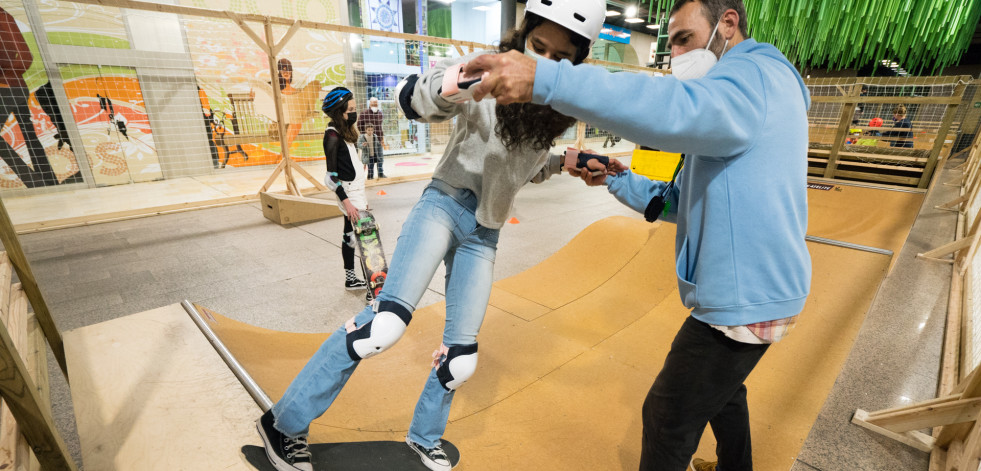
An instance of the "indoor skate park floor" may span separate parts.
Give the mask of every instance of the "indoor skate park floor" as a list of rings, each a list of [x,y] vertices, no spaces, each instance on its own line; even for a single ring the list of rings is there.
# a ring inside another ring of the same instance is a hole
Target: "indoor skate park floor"
[[[245,454],[259,442],[252,421],[260,411],[177,303],[184,298],[198,302],[223,341],[269,395],[276,399],[327,334],[361,307],[361,294],[343,292],[339,257],[340,225],[336,219],[283,228],[264,220],[255,206],[247,205],[21,236],[29,257],[65,337],[83,459],[87,469],[251,469]],[[645,223],[600,189],[586,189],[575,179],[562,178],[522,190],[514,214],[522,223],[504,227],[499,248],[495,286],[480,340],[482,354],[477,374],[457,394],[446,435],[463,453],[460,469],[635,469],[639,458],[641,403],[686,312],[679,302],[673,268],[674,225]],[[757,469],[926,469],[926,455],[847,424],[855,408],[876,409],[934,397],[949,266],[913,260],[913,255],[953,239],[955,215],[931,208],[956,196],[955,188],[938,186],[920,209],[923,194],[838,185],[828,190],[811,190],[810,235],[897,252],[897,256],[809,241],[814,265],[812,291],[799,324],[788,338],[772,347],[748,381]],[[312,426],[312,442],[402,440],[442,328],[442,272],[438,272],[405,336],[391,351],[363,363],[332,409]],[[425,182],[386,186],[387,197],[368,195],[382,224],[383,243],[390,254],[401,223]],[[697,456],[711,457],[714,446],[707,430]],[[59,427],[71,429],[71,408],[59,415]],[[918,211],[920,216],[902,253],[903,241]],[[891,260],[896,266],[879,290]]]

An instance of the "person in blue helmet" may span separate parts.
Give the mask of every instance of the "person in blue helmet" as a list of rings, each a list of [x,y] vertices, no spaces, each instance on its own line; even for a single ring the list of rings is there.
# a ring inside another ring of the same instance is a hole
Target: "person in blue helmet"
[[[366,168],[358,156],[355,145],[358,139],[358,131],[355,125],[357,118],[353,93],[348,89],[340,86],[331,90],[323,100],[322,110],[331,120],[325,132],[323,140],[327,172],[324,183],[335,193],[339,207],[345,216],[341,248],[345,275],[345,288],[349,290],[366,289],[366,283],[355,275],[354,264],[355,238],[353,225],[357,220],[359,211],[368,209],[365,190]]]
[[[442,261],[446,271],[446,319],[442,341],[409,425],[406,442],[429,470],[448,471],[452,467],[441,445],[455,392],[475,373],[477,365],[477,337],[489,302],[499,232],[509,216],[517,192],[530,181],[541,181],[560,167],[560,156],[548,154],[556,139],[576,121],[545,106],[528,104],[496,105],[493,100],[456,102],[449,100],[441,85],[458,83],[452,72],[477,55],[494,53],[485,51],[441,62],[424,73],[406,78],[396,89],[397,106],[408,118],[424,122],[441,122],[456,118],[456,124],[430,183],[404,222],[389,268],[387,280],[376,300],[338,329],[324,342],[272,409],[260,418],[257,425],[271,462],[281,471],[310,470],[310,455],[306,441],[310,423],[327,410],[362,360],[387,350],[404,335],[416,306]],[[514,50],[550,61],[565,59],[579,64],[588,57],[601,29],[606,10],[604,0],[529,0],[521,26],[502,40],[498,51]]]

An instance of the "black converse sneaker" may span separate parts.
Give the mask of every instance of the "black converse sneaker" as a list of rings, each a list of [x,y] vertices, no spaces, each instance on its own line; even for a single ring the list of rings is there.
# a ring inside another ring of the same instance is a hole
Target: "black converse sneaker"
[[[365,282],[359,279],[348,279],[345,283],[345,288],[348,290],[356,290],[365,289],[367,286]]]
[[[429,469],[435,471],[448,471],[453,468],[446,454],[440,446],[433,448],[426,448],[413,442],[406,436],[406,442],[412,450],[416,452],[420,457],[423,464]]]
[[[306,437],[290,438],[274,428],[274,419],[271,409],[256,420],[257,429],[264,442],[266,454],[273,466],[280,471],[313,471],[311,460],[311,454],[308,448]]]

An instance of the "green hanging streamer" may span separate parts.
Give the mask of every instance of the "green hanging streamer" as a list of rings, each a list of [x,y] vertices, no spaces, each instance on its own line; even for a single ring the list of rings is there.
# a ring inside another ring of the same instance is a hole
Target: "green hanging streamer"
[[[981,0],[744,0],[750,34],[758,41],[772,43],[799,67],[819,67],[842,68],[865,66],[884,57],[896,62],[907,71],[919,70],[934,73],[946,67],[957,64],[969,45],[981,15]],[[669,11],[675,0],[651,0],[650,9]]]

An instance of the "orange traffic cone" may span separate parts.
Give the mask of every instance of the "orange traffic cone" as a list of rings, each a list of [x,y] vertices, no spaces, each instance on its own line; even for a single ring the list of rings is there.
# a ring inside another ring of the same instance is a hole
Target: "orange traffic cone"
[[[380,190],[377,194],[379,196],[384,196],[388,194],[384,191],[384,190]]]
[[[507,222],[510,224],[519,224],[520,222],[519,220],[514,217],[513,217]]]

